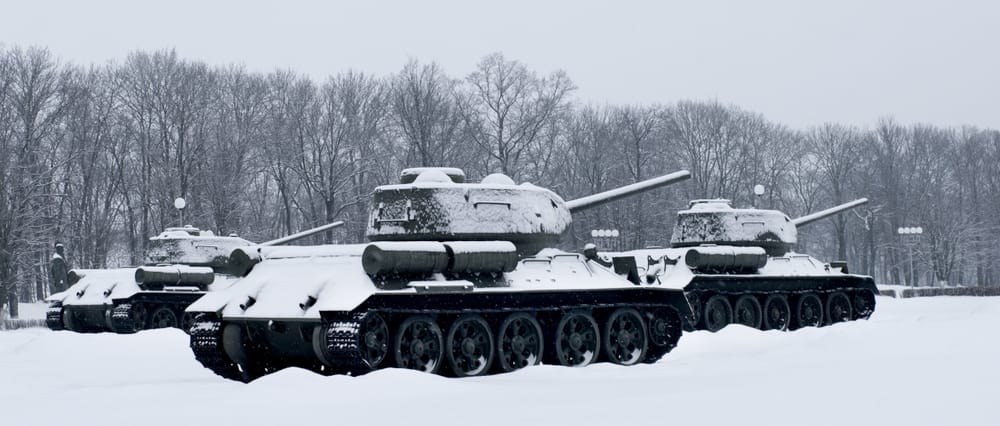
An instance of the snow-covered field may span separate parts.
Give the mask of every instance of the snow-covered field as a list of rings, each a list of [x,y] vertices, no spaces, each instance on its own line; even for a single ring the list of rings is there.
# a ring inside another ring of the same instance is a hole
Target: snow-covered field
[[[757,331],[733,326],[715,334],[700,332],[684,335],[678,348],[657,364],[625,367],[602,364],[579,369],[543,365],[511,374],[472,379],[452,379],[393,369],[358,377],[324,377],[301,370],[285,370],[247,385],[223,380],[200,366],[189,353],[186,335],[176,330],[159,330],[130,335],[85,335],[37,329],[0,332],[0,415],[4,425],[168,425],[189,424],[292,425],[336,424],[603,425],[733,424],[888,425],[1000,424],[1000,408],[996,403],[1000,388],[1000,298],[942,297],[897,300],[881,297],[873,319],[790,333]]]

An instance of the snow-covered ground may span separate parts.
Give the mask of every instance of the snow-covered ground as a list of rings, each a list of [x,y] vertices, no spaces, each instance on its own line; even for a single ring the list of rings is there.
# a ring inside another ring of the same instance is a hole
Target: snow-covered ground
[[[453,379],[393,369],[358,377],[324,377],[301,370],[286,370],[246,385],[220,379],[199,365],[188,352],[186,335],[176,330],[155,330],[132,335],[86,335],[37,329],[0,332],[0,410],[4,425],[211,424],[268,425],[344,424],[599,425],[722,424],[897,425],[1000,424],[1000,408],[996,403],[1000,379],[1000,341],[996,338],[1000,320],[1000,298],[944,297],[901,299],[881,298],[873,319],[790,333],[757,331],[733,326],[715,334],[700,332],[685,335],[676,350],[654,365],[624,367],[602,364],[579,369],[548,366],[534,367],[511,374],[472,379]]]
[[[42,302],[38,302],[34,303],[18,303],[18,318],[23,320],[36,319],[45,319],[48,303]]]

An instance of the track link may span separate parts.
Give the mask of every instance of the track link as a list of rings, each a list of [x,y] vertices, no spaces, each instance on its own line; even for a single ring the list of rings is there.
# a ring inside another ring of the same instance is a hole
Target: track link
[[[63,309],[61,305],[57,307],[51,307],[47,309],[46,316],[46,324],[51,330],[56,331],[63,330],[65,329],[63,321]]]
[[[362,346],[361,325],[366,313],[355,313],[348,315],[338,316],[324,325],[325,337],[325,348],[329,363],[337,368],[341,368],[353,373],[361,373],[370,371],[375,367],[368,364],[361,351]]]
[[[205,367],[224,378],[237,381],[245,381],[238,366],[225,354],[222,343],[222,326],[221,321],[214,319],[197,318],[193,323],[190,329],[190,347],[196,359]]]
[[[112,332],[123,334],[129,334],[137,332],[132,311],[133,307],[131,303],[126,303],[114,307],[111,314],[111,322]]]

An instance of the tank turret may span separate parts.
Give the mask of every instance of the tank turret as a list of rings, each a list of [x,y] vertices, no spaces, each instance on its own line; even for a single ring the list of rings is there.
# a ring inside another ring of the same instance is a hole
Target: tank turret
[[[780,256],[790,251],[797,244],[797,228],[869,202],[865,197],[828,209],[794,219],[777,210],[732,208],[728,199],[692,200],[688,210],[679,211],[671,239],[671,246],[676,247],[691,247],[708,244],[720,245],[762,247],[771,256]]]
[[[546,247],[554,247],[571,222],[571,213],[585,210],[625,197],[688,179],[691,175],[686,171],[682,171],[566,202],[552,191],[527,183],[517,184],[510,178],[501,174],[488,175],[479,183],[465,183],[461,170],[453,169],[423,168],[403,170],[400,184],[380,186],[373,193],[373,207],[366,235],[372,242],[415,241],[507,241],[514,244],[519,254],[530,255]]]

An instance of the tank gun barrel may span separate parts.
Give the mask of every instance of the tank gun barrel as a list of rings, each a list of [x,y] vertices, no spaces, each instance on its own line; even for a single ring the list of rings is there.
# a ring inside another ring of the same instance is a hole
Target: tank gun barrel
[[[595,207],[626,197],[689,179],[691,176],[690,172],[684,170],[635,183],[588,196],[568,201],[566,203],[567,208],[573,213],[586,210]]]
[[[867,203],[870,201],[866,198],[862,198],[810,214],[793,219],[792,223],[799,227],[809,224],[833,215]]]
[[[345,225],[343,221],[337,221],[331,223],[310,229],[280,238],[272,240],[259,244],[261,246],[271,246],[282,245],[301,239],[335,228]]]

